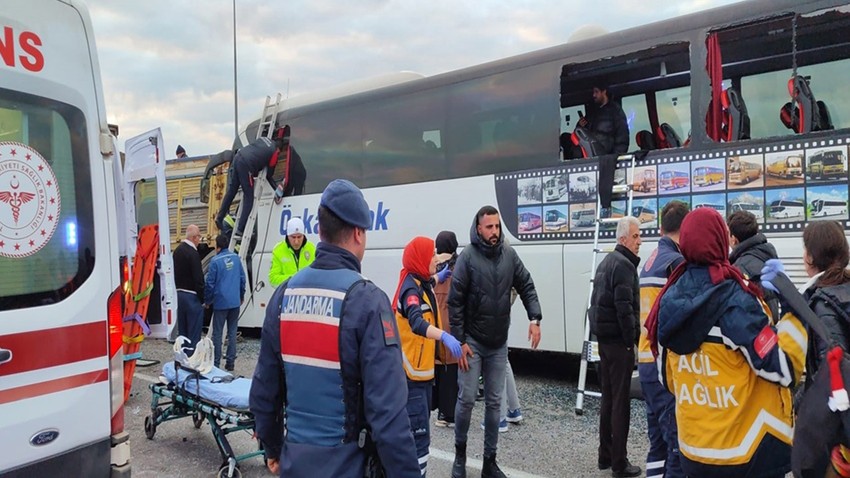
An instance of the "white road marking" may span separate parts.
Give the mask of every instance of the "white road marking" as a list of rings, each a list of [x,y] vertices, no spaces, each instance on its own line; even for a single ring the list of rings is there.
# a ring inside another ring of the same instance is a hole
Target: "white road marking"
[[[522,471],[509,468],[500,465],[501,470],[509,477],[514,478],[546,478],[546,477],[529,473]],[[431,447],[429,450],[431,458],[437,459],[449,462],[454,462],[454,453],[448,452]],[[481,470],[483,466],[482,460],[480,460],[467,457],[467,468],[472,468],[477,470]]]

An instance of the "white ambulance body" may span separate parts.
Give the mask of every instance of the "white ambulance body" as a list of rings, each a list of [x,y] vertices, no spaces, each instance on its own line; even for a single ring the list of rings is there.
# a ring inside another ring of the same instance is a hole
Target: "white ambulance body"
[[[123,183],[114,140],[107,126],[100,74],[89,16],[86,8],[75,0],[3,0],[0,12],[0,476],[66,476],[104,477],[130,476],[130,445],[124,431],[121,284],[119,257],[125,247],[119,238],[116,186]]]

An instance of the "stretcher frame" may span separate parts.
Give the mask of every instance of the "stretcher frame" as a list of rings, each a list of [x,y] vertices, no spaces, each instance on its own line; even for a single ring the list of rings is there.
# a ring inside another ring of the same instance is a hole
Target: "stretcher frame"
[[[144,426],[146,438],[153,440],[158,425],[167,421],[191,417],[196,429],[200,429],[206,419],[209,424],[223,460],[218,472],[217,477],[238,478],[242,476],[237,463],[256,456],[264,456],[264,450],[260,441],[257,451],[239,455],[235,454],[227,438],[229,434],[242,431],[254,434],[254,416],[246,409],[226,408],[187,390],[186,383],[194,379],[196,386],[195,390],[200,390],[201,373],[182,366],[175,361],[175,373],[178,377],[180,369],[191,374],[180,386],[175,383],[165,383],[150,384],[149,387],[152,392],[151,407],[151,414],[145,417]]]

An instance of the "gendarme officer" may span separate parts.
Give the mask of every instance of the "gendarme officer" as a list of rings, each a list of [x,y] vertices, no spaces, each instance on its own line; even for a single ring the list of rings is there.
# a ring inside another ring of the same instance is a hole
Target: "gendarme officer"
[[[250,408],[256,418],[256,432],[265,448],[269,468],[273,473],[290,478],[326,476],[358,478],[364,476],[371,441],[388,477],[421,477],[420,470],[406,409],[407,389],[396,325],[388,297],[376,286],[359,275],[366,244],[366,231],[371,223],[369,208],[360,190],[349,181],[337,179],[331,182],[322,194],[318,215],[320,241],[314,263],[280,286],[270,300],[263,327],[259,357],[250,392]],[[286,416],[286,437],[282,418]]]

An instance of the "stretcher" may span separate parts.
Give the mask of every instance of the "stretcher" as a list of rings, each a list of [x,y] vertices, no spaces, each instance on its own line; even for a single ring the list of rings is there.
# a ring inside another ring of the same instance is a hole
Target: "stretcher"
[[[200,428],[206,420],[209,424],[223,460],[218,472],[217,477],[241,477],[238,462],[257,456],[263,456],[264,452],[261,443],[257,451],[236,456],[227,438],[229,434],[241,431],[254,435],[254,418],[248,408],[248,398],[251,380],[246,378],[236,377],[216,367],[206,375],[186,367],[175,361],[165,363],[160,383],[148,385],[152,392],[151,415],[145,417],[144,426],[146,437],[153,440],[158,426],[164,422],[182,418],[191,417],[196,428]]]

